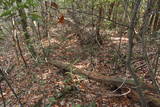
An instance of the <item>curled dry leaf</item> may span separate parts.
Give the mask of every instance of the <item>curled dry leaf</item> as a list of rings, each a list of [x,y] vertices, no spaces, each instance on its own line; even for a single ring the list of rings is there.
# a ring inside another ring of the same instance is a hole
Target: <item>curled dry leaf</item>
[[[63,24],[64,24],[64,15],[62,14],[58,19],[58,23]]]

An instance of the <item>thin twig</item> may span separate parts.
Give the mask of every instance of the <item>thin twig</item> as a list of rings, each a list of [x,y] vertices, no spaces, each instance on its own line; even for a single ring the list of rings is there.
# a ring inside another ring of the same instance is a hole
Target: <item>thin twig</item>
[[[0,75],[4,78],[4,82],[5,80],[6,82],[13,93],[17,100],[21,106],[22,107],[23,107],[21,102],[14,90],[8,80],[6,76],[3,72],[4,72],[1,68],[0,70]]]

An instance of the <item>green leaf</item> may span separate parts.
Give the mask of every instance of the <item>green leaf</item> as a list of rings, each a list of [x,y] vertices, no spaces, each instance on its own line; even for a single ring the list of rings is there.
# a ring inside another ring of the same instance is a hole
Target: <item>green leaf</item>
[[[33,6],[34,7],[39,5],[38,1],[36,0],[27,0],[26,3],[28,6]]]
[[[54,97],[50,97],[48,100],[50,100],[48,101],[53,103],[57,101]]]
[[[28,3],[19,2],[21,3],[17,3],[17,8],[20,9],[28,8],[30,7],[26,4]]]
[[[78,104],[74,107],[82,107],[80,106],[82,105]]]
[[[35,13],[30,13],[28,17],[33,20],[36,21],[38,21],[43,18],[39,15]]]
[[[52,107],[52,104],[48,104],[46,105],[44,106],[46,107]]]
[[[0,16],[1,17],[7,16],[11,15],[13,10],[11,9],[4,11]]]
[[[0,37],[0,42],[3,40],[5,39],[1,36]]]

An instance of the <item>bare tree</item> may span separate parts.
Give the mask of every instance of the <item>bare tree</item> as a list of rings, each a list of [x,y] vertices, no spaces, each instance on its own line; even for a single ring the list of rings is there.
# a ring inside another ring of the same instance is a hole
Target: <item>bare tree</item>
[[[136,0],[132,13],[131,21],[130,24],[128,32],[128,40],[129,38],[128,45],[128,52],[127,63],[127,67],[132,76],[134,80],[136,85],[137,85],[137,91],[139,94],[141,98],[141,106],[143,107],[147,107],[147,105],[145,101],[144,96],[142,92],[142,88],[139,81],[137,76],[134,71],[131,65],[131,63],[132,59],[131,59],[133,52],[133,43],[134,29],[136,25],[137,18],[136,17],[140,6],[141,0]]]

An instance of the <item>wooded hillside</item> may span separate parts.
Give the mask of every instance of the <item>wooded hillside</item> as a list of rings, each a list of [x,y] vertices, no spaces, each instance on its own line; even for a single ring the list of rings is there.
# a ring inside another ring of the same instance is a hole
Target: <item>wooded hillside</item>
[[[160,107],[160,22],[160,0],[0,0],[0,107]]]

